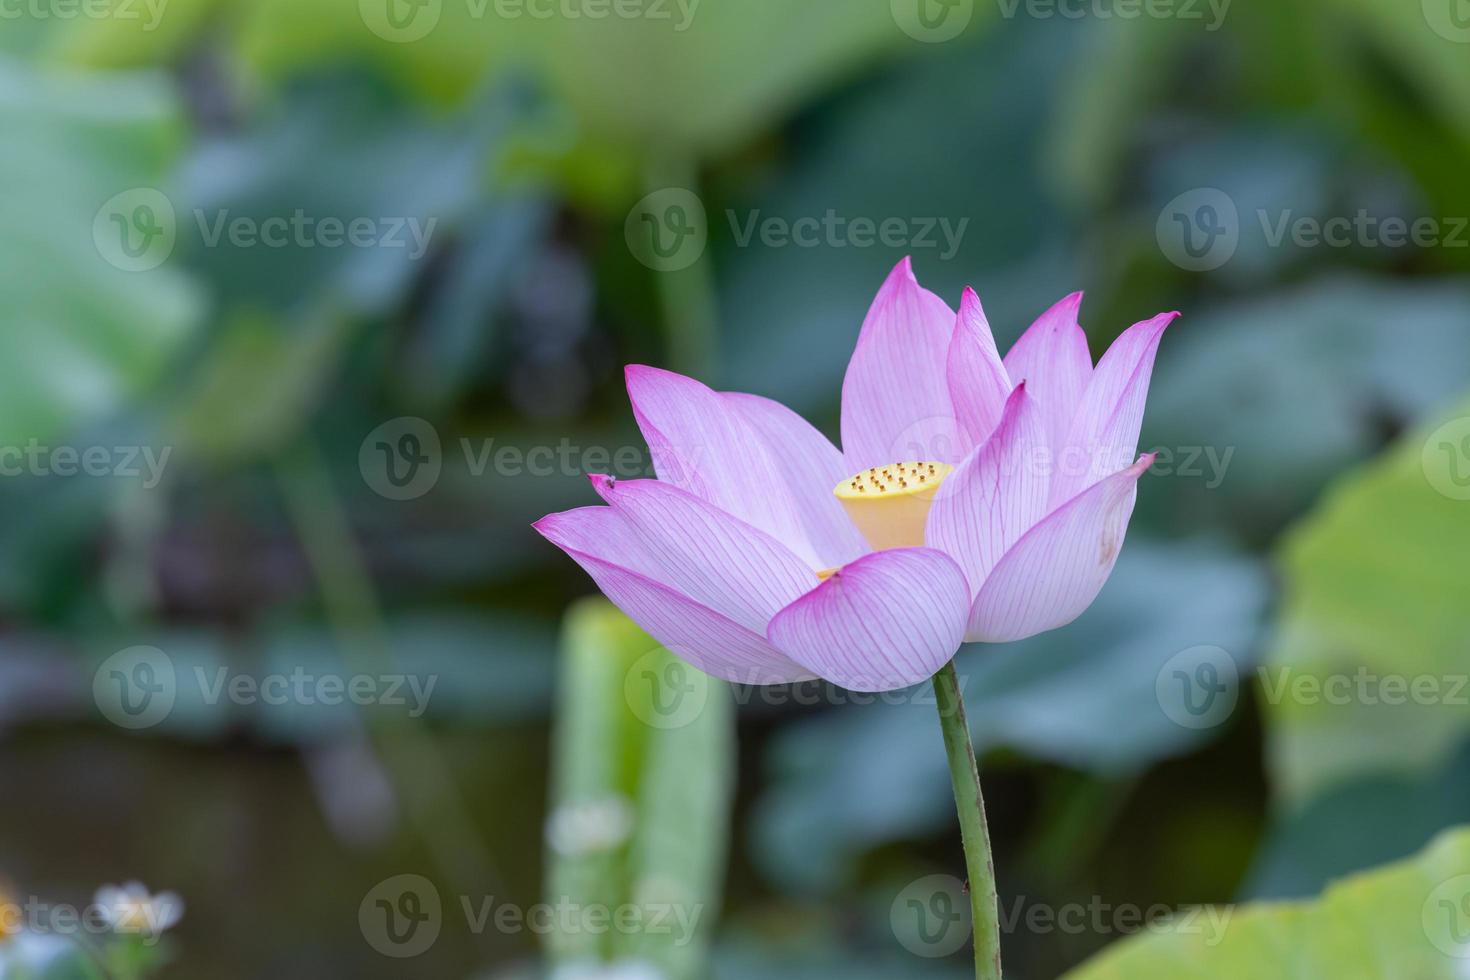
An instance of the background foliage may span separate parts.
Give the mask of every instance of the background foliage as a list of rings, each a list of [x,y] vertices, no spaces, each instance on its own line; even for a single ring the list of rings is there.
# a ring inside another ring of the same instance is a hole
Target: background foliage
[[[188,899],[167,977],[405,976],[363,933],[358,907],[379,883],[409,872],[433,882],[450,911],[413,975],[503,977],[599,958],[639,957],[678,977],[963,976],[965,957],[918,959],[890,929],[889,906],[907,883],[960,865],[932,704],[786,703],[712,684],[693,723],[661,730],[625,682],[634,670],[669,678],[646,638],[593,602],[588,579],[528,529],[544,512],[593,502],[582,475],[622,459],[649,466],[620,385],[623,363],[652,362],[786,401],[835,435],[840,379],[863,313],[885,271],[910,251],[921,279],[951,300],[977,286],[1003,346],[1061,294],[1086,289],[1083,318],[1095,355],[1126,325],[1166,308],[1186,314],[1161,351],[1143,442],[1174,455],[1145,485],[1124,558],[1096,606],[1070,628],[960,657],[991,804],[1003,903],[1181,905],[1316,896],[1333,878],[1411,856],[1470,814],[1470,712],[1456,704],[1315,703],[1277,694],[1282,676],[1463,676],[1470,658],[1466,413],[1470,379],[1470,37],[1432,0],[1289,0],[1128,17],[1120,6],[960,1],[966,29],[942,43],[915,39],[902,0],[703,0],[690,18],[529,16],[448,0],[425,37],[388,41],[370,0],[168,0],[160,14],[67,16],[50,0],[0,23],[0,445],[169,449],[161,479],[8,471],[0,483],[0,873],[18,894],[82,903],[99,881],[141,877]],[[178,673],[408,674],[438,679],[424,713],[214,701],[183,683],[172,712],[142,732],[111,724],[93,692],[98,665],[138,644],[163,650]],[[622,948],[465,925],[458,897],[524,906],[567,892],[613,904],[649,890],[703,904],[709,927],[692,946]],[[1227,947],[1245,965],[1255,933],[1333,931],[1343,907],[1402,908],[1419,878],[1465,874],[1463,838],[1446,837],[1416,860],[1328,892],[1319,904],[1256,914]],[[220,215],[257,222],[295,215],[434,222],[426,250],[244,245],[209,233]],[[964,223],[957,246],[774,245],[740,232],[750,221],[828,216]],[[674,186],[694,191],[708,215],[708,247],[688,268],[660,273],[633,255],[624,227],[645,194]],[[442,475],[427,494],[389,500],[361,461],[372,432],[403,416],[426,419],[441,441]],[[156,188],[177,212],[167,260],[141,273],[118,268],[93,234],[114,196]],[[1181,262],[1170,211],[1207,188],[1235,206],[1235,252],[1206,270]],[[1121,935],[1016,929],[1004,937],[1010,974],[1056,977]],[[1200,647],[1221,651],[1234,707],[1198,725],[1166,693],[1180,656]],[[1434,220],[1433,240],[1392,246],[1356,230],[1342,246],[1272,236],[1279,222],[1359,216]],[[1183,949],[1160,936],[1123,946],[1077,976],[1140,976]],[[547,844],[559,819],[624,820],[631,829],[601,856]],[[1354,976],[1305,954],[1297,976]]]

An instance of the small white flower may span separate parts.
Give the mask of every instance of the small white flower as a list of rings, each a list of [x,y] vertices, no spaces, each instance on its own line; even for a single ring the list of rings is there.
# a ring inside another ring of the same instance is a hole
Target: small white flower
[[[639,960],[625,960],[612,964],[604,964],[590,961],[565,964],[553,971],[549,980],[666,980],[666,975],[650,963]]]
[[[156,936],[175,925],[183,916],[184,902],[175,892],[163,892],[153,896],[142,883],[134,881],[121,886],[104,886],[97,891],[94,900],[102,915],[115,933],[137,933]]]
[[[611,796],[603,799],[558,807],[547,820],[547,841],[557,853],[566,856],[582,856],[610,851],[622,846],[631,836],[636,816],[632,804],[622,796]]]

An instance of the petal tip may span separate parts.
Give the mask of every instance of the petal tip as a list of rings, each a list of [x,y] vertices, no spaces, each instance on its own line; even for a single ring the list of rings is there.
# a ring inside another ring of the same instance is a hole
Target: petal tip
[[[649,365],[635,363],[631,363],[624,366],[624,374],[625,382],[630,386],[634,383],[644,378],[655,376],[662,373],[659,369]]]
[[[887,277],[881,292],[886,292],[910,286],[918,286],[918,281],[913,269],[912,256],[905,255],[895,265]]]

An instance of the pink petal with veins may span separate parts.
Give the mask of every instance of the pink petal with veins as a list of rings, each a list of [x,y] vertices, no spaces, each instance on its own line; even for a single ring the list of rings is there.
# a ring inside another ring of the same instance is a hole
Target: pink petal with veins
[[[929,460],[953,463],[964,457],[969,445],[960,432],[946,381],[947,359],[957,317],[944,301],[918,284],[907,257],[897,265],[881,288],[867,316],[845,375],[842,391],[841,436],[849,473],[904,460]]]
[[[776,614],[767,632],[771,643],[786,656],[820,676],[850,690],[867,692],[900,689],[928,679],[953,657],[963,637],[970,592],[962,571],[947,555],[931,548],[877,551],[846,566],[821,585]]]

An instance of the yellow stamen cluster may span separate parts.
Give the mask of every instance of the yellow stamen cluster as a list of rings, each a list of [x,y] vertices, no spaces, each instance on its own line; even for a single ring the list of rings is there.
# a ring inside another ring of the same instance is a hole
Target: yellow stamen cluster
[[[878,494],[916,492],[936,486],[951,469],[945,463],[917,462],[901,462],[882,467],[874,467],[849,479],[846,487],[839,485],[835,492],[840,499],[849,496],[863,497],[869,493]]]
[[[871,468],[845,480],[833,491],[855,524],[875,549],[922,546],[924,542],[924,526],[937,489],[953,467],[941,462],[912,461]]]

